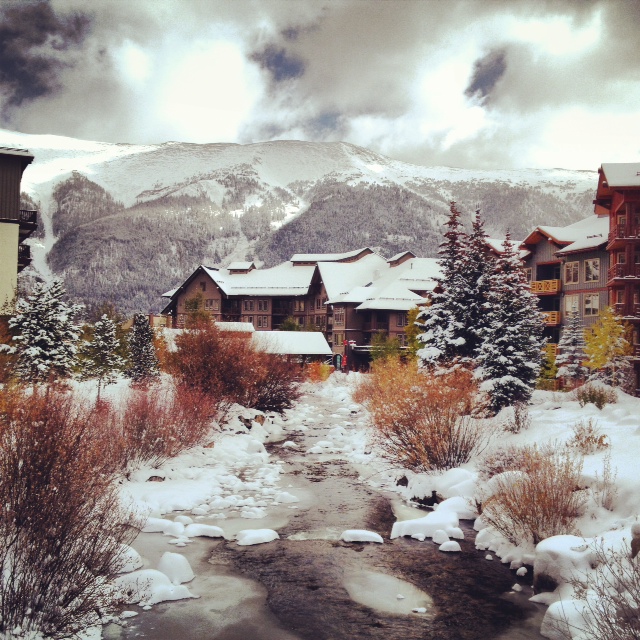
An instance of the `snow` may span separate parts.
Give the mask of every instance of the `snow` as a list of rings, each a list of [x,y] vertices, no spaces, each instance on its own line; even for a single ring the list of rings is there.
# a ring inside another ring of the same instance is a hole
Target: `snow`
[[[323,333],[319,332],[285,331],[264,331],[252,333],[252,342],[256,349],[269,353],[283,355],[332,355],[332,350]]]
[[[368,542],[383,543],[384,541],[380,535],[374,532],[363,530],[351,529],[353,530],[346,530],[341,534],[340,539],[346,542]]]
[[[446,552],[460,552],[461,548],[459,543],[455,541],[449,541],[442,543],[439,547],[439,551]]]
[[[247,530],[239,531],[236,535],[237,544],[241,546],[246,546],[267,543],[279,539],[279,536],[277,532],[271,529],[256,529],[254,530]]]
[[[158,570],[166,575],[175,586],[183,583],[192,581],[195,576],[187,558],[180,554],[169,552],[165,552],[162,557],[158,565]]]

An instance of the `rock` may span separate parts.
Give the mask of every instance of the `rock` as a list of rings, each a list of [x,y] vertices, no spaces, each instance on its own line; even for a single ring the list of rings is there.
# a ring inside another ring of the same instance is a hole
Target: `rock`
[[[166,479],[164,477],[153,475],[154,476],[150,476],[147,480],[147,482],[162,482]]]

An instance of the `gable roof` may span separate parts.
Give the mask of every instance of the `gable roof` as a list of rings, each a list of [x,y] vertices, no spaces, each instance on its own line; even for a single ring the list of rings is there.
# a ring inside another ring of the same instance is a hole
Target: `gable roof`
[[[268,353],[283,355],[332,355],[332,350],[323,334],[319,332],[287,331],[259,331],[252,334],[251,339],[253,345],[259,350]]]
[[[523,242],[524,245],[531,244],[536,244],[546,237],[561,247],[556,253],[562,255],[574,252],[597,248],[607,241],[609,226],[608,216],[592,215],[565,227],[543,226],[536,227]]]
[[[293,263],[309,263],[332,262],[339,262],[350,261],[362,254],[365,256],[375,253],[372,248],[367,247],[343,253],[328,253],[324,254],[320,253],[314,254],[294,254],[290,260]]]

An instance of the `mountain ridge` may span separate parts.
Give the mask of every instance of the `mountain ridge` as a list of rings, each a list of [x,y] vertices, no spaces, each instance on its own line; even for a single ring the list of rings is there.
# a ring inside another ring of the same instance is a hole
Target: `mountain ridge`
[[[521,237],[536,224],[568,224],[589,215],[597,178],[596,171],[555,169],[476,170],[412,165],[346,142],[267,141],[249,144],[167,142],[155,145],[92,142],[59,136],[23,134],[0,129],[0,145],[27,147],[36,158],[24,173],[23,188],[39,205],[44,232],[33,248],[35,269],[46,276],[63,276],[71,297],[90,304],[110,299],[126,311],[157,310],[161,305],[158,295],[186,277],[200,263],[217,264],[244,257],[269,265],[289,258],[294,252],[342,251],[365,245],[377,246],[390,255],[405,248],[430,258],[435,254],[450,201],[455,199],[466,214],[481,206],[489,233],[502,236],[508,227],[514,237]]]

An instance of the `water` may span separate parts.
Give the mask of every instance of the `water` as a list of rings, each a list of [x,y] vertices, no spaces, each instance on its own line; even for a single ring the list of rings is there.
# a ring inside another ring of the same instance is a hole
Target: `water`
[[[127,621],[127,626],[109,625],[103,634],[107,640],[145,638],[156,640],[396,640],[528,640],[541,638],[538,631],[545,607],[528,603],[530,578],[519,578],[502,563],[485,561],[485,554],[475,550],[471,524],[463,525],[465,540],[461,541],[462,554],[444,554],[429,540],[422,542],[406,538],[388,539],[394,520],[418,517],[424,513],[359,481],[358,471],[343,460],[329,456],[308,456],[301,452],[326,437],[336,420],[318,420],[306,433],[293,437],[300,445],[298,450],[272,448],[284,460],[281,486],[300,498],[299,504],[269,507],[269,518],[258,520],[234,519],[202,521],[222,527],[228,537],[247,527],[278,529],[282,539],[266,544],[241,548],[231,540],[197,539],[179,551],[187,557],[197,577],[187,586],[200,598],[156,605],[148,612],[132,606],[140,615]],[[164,550],[177,551],[162,534],[141,534],[134,545],[150,567],[155,567]],[[344,543],[338,540],[342,531],[353,528],[374,530],[385,537],[384,544]],[[335,401],[314,397],[309,399],[324,416],[335,412]],[[523,586],[522,594],[510,590],[516,581]],[[425,613],[415,613],[412,609],[425,609]]]

